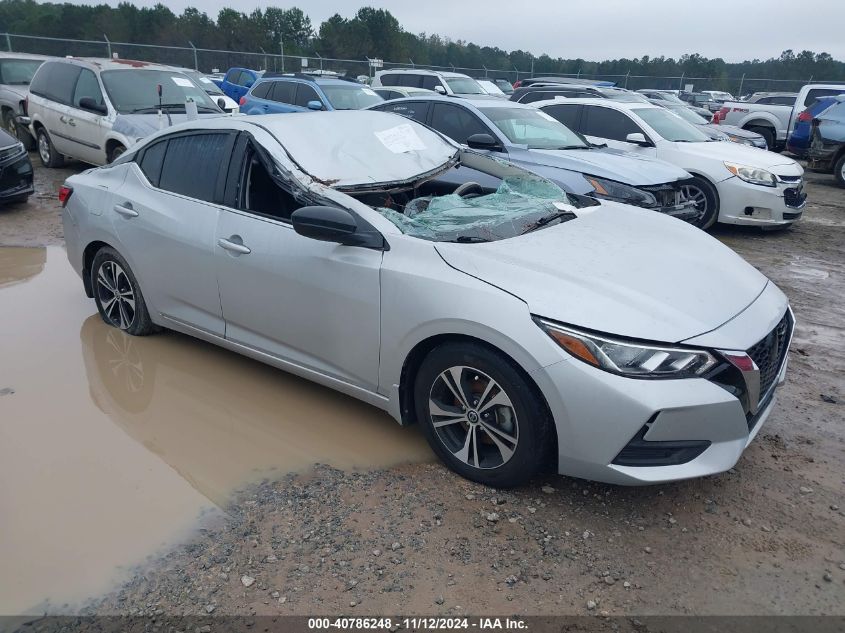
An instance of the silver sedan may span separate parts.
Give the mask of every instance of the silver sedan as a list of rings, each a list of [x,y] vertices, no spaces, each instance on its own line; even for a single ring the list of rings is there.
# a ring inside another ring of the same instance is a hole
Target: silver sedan
[[[460,475],[494,486],[515,486],[542,470],[625,484],[649,483],[700,476],[730,469],[769,415],[777,385],[783,378],[793,322],[785,296],[768,280],[717,240],[683,222],[638,208],[563,193],[555,184],[509,163],[461,148],[428,128],[391,113],[352,111],[201,120],[162,130],[110,164],[69,178],[60,192],[68,256],[106,323],[138,336],[169,327],[319,382],[388,411],[401,424],[419,423],[436,453]],[[452,170],[494,178],[494,188],[468,180],[458,187],[441,177]]]

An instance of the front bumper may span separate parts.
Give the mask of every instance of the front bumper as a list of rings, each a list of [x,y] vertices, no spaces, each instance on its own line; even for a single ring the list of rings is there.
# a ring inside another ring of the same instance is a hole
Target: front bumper
[[[674,217],[684,221],[691,221],[697,219],[699,212],[692,202],[685,200],[681,191],[681,187],[688,181],[682,181],[675,183],[668,183],[659,185],[641,186],[639,188],[652,194],[657,199],[657,206],[653,207],[644,207],[657,212]]]
[[[767,374],[767,388],[751,398],[734,388],[726,376],[746,378],[728,362],[708,379],[640,380],[615,375],[570,358],[533,372],[532,376],[545,395],[555,421],[558,440],[558,470],[560,474],[622,485],[651,484],[699,477],[723,472],[733,467],[770,415],[774,404],[776,388],[785,380],[790,330],[773,368],[754,350],[761,362],[759,375]],[[765,342],[782,321],[786,301],[776,289],[769,289],[747,311],[755,317],[756,329],[764,335],[749,337],[757,340],[748,350]],[[722,336],[718,330],[708,334],[709,340],[724,342],[733,337],[735,326],[748,335],[748,319],[737,316],[737,325],[729,325]]]
[[[0,150],[0,202],[19,199],[29,196],[34,192],[33,181],[33,169],[27,153],[22,147],[19,151],[7,150]],[[4,156],[4,151],[9,152]]]
[[[800,218],[806,205],[803,176],[779,177],[779,183],[774,187],[768,187],[747,183],[735,176],[723,181],[717,185],[720,201],[719,221],[728,224],[756,226],[781,226],[791,224]]]

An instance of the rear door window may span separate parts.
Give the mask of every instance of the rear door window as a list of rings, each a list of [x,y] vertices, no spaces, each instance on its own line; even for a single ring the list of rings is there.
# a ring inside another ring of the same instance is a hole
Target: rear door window
[[[803,104],[806,107],[815,102],[820,97],[829,96],[833,96],[845,93],[845,85],[841,88],[837,89],[821,89],[823,88],[809,90]]]
[[[599,106],[584,106],[583,119],[583,128],[581,132],[585,135],[626,142],[627,135],[633,133],[644,133],[627,115],[613,109]]]
[[[38,71],[30,87],[33,93],[63,104],[71,104],[76,83],[82,69],[78,66],[72,64],[59,62],[46,62]]]
[[[160,173],[159,188],[192,198],[209,202],[219,202],[215,199],[217,190],[218,174],[222,164],[227,164],[231,156],[227,155],[230,139],[230,133],[201,133],[169,138]]]
[[[293,104],[295,99],[296,84],[289,81],[276,81],[274,84],[269,98],[280,103]]]
[[[399,85],[397,79],[398,75],[394,73],[389,74],[380,75],[379,80],[382,86],[394,86]]]
[[[139,166],[149,182],[155,187],[159,186],[161,172],[168,141],[164,140],[153,144],[144,149],[139,161]]]
[[[274,83],[265,81],[258,84],[254,88],[251,92],[251,95],[256,98],[263,99],[267,98],[268,93]]]
[[[489,134],[496,138],[495,134],[474,114],[459,106],[445,103],[435,103],[431,120],[431,127],[459,143],[465,144],[468,138],[475,134]]]

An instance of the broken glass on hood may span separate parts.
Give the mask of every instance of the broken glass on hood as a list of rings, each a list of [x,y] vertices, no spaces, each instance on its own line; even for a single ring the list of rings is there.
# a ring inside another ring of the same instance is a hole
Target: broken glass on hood
[[[548,180],[532,174],[505,177],[495,192],[486,195],[456,194],[415,198],[405,205],[403,212],[383,207],[376,209],[394,223],[403,233],[424,239],[436,241],[482,242],[512,237],[537,227],[539,219],[558,215],[570,209],[566,194],[560,187]]]

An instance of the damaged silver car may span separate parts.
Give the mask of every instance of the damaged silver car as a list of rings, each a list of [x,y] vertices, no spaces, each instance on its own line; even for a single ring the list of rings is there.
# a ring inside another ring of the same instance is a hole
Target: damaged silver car
[[[437,455],[460,475],[494,486],[515,486],[543,470],[629,485],[697,477],[731,468],[770,414],[777,385],[783,380],[793,321],[785,296],[767,279],[721,243],[688,224],[644,209],[571,194],[530,171],[455,144],[431,129],[397,115],[369,110],[200,120],[158,132],[107,166],[69,177],[60,193],[68,257],[106,324],[139,336],[168,327],[305,377],[386,410],[401,424],[419,424]],[[457,187],[443,176],[466,167],[495,180],[495,187],[468,181]]]

